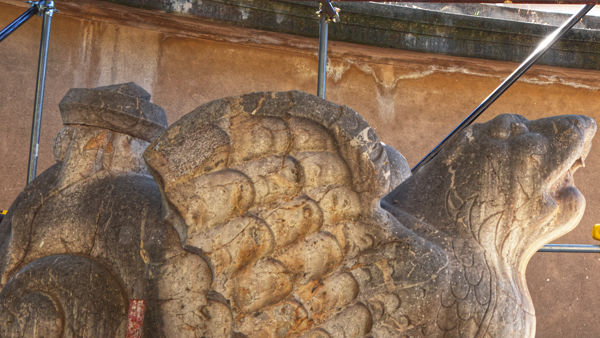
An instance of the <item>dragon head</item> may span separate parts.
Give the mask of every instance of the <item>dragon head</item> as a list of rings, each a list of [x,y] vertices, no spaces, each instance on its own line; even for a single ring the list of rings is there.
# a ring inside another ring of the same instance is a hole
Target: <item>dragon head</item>
[[[451,236],[472,237],[488,252],[524,273],[529,258],[544,244],[555,239],[573,229],[581,218],[585,205],[585,199],[574,185],[573,174],[582,165],[591,145],[591,140],[596,130],[596,123],[590,118],[576,115],[553,117],[532,121],[517,115],[501,115],[486,123],[473,125],[459,135],[429,163],[424,166],[409,179],[395,189],[385,200],[396,207],[420,218]]]

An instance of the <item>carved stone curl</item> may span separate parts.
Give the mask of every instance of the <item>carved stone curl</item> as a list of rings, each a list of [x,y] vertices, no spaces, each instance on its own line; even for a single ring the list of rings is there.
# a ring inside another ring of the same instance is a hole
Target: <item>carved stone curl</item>
[[[39,176],[18,196],[0,226],[0,337],[46,336],[124,336],[128,299],[145,299],[148,304],[146,332],[161,331],[162,323],[159,308],[160,298],[172,298],[173,289],[182,286],[164,281],[179,278],[180,274],[204,269],[200,275],[210,270],[203,261],[188,265],[182,270],[172,269],[171,265],[193,256],[181,249],[176,233],[162,222],[160,194],[141,156],[148,143],[166,128],[166,116],[161,108],[149,102],[150,95],[137,85],[131,83],[92,89],[71,89],[59,105],[65,126],[56,137],[54,152],[57,163]]]
[[[68,323],[93,323],[69,326],[77,336],[90,332],[123,334],[127,300],[134,298],[147,300],[146,336],[352,337],[363,336],[533,336],[536,322],[524,275],[527,262],[538,247],[575,227],[582,214],[585,201],[572,183],[572,173],[589,150],[596,127],[592,119],[577,115],[530,121],[515,115],[502,115],[489,122],[470,127],[444,151],[412,177],[405,159],[395,150],[381,143],[367,123],[353,110],[295,91],[279,93],[257,93],[218,100],[198,107],[159,135],[143,154],[158,185],[147,175],[139,155],[146,142],[120,133],[112,113],[109,122],[93,117],[95,127],[69,127],[57,137],[57,163],[21,194],[0,226],[1,277],[0,320],[8,317],[7,336],[30,332],[31,326],[21,325],[23,318],[34,318],[37,326],[64,333]],[[95,89],[83,102],[100,102],[100,106],[81,104],[60,106],[104,110],[107,97],[124,95],[135,99],[111,105],[128,113],[141,99],[151,112],[157,109],[139,86],[129,85]],[[112,294],[102,302],[89,303],[81,292],[65,296],[53,289],[60,282],[43,274],[47,269],[72,289],[88,288],[88,295]],[[94,289],[77,279],[63,276],[70,269],[94,282]],[[154,128],[136,127],[136,136],[149,140],[154,136],[141,136]],[[72,297],[83,297],[73,308]]]

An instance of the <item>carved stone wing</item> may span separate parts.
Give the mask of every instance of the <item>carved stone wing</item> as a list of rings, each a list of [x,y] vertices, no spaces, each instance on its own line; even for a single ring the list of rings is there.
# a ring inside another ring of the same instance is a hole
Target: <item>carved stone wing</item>
[[[212,284],[206,292],[229,303],[234,321],[230,330],[252,336],[263,334],[278,336],[302,332],[308,329],[343,332],[350,336],[366,334],[370,328],[371,316],[365,305],[357,301],[359,284],[349,271],[356,262],[351,259],[376,244],[384,228],[375,224],[379,209],[379,199],[409,175],[408,165],[400,154],[382,144],[367,123],[353,111],[307,94],[293,91],[280,93],[257,93],[215,101],[199,107],[174,124],[148,147],[144,156],[161,189],[168,219],[178,232],[186,250],[202,254],[212,268]]]

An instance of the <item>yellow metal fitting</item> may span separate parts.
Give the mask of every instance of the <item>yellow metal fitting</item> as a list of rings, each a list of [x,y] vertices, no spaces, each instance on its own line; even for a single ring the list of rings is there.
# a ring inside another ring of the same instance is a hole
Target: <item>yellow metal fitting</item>
[[[592,237],[595,239],[600,241],[600,224],[595,224],[593,228],[593,232]]]

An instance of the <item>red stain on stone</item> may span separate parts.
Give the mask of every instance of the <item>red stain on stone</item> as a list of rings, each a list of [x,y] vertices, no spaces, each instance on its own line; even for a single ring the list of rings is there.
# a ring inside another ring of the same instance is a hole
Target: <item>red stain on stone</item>
[[[129,301],[128,320],[127,327],[126,338],[138,338],[142,337],[144,316],[145,310],[146,305],[144,300],[134,299]]]

